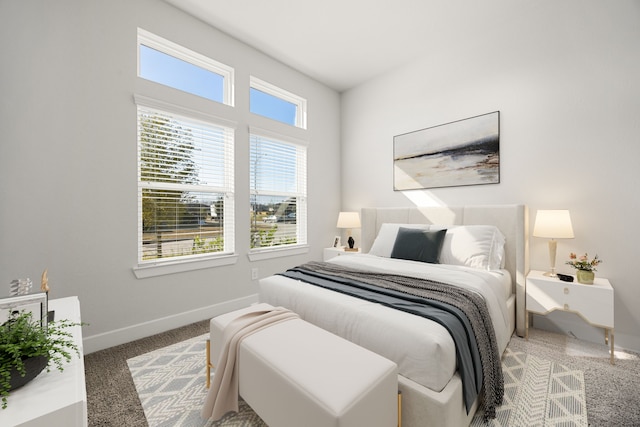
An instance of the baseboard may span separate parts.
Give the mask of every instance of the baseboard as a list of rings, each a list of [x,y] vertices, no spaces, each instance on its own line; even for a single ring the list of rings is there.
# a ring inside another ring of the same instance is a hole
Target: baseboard
[[[240,298],[182,313],[165,317],[119,329],[83,338],[83,348],[84,354],[87,354],[143,338],[173,329],[193,323],[241,308],[246,307],[254,303],[258,302],[258,294],[254,294],[246,297]]]

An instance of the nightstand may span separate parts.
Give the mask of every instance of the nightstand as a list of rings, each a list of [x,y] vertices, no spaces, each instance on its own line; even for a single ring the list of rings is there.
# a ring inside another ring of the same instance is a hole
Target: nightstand
[[[361,253],[361,249],[359,247],[357,251],[345,251],[344,247],[331,247],[329,248],[324,248],[323,255],[323,261],[327,261],[332,258],[339,256],[349,255],[357,253]]]
[[[610,343],[610,363],[614,365],[614,290],[607,279],[596,277],[593,285],[586,285],[575,282],[564,282],[556,278],[545,276],[543,272],[533,270],[527,275],[526,284],[526,304],[525,337],[528,338],[529,318],[529,313],[545,315],[553,311],[558,310],[575,313],[592,326],[603,328],[605,332],[605,343]]]

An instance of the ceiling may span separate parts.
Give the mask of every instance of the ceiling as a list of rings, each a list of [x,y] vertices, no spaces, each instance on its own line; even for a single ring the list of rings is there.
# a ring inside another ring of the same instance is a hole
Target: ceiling
[[[524,16],[527,12],[522,2],[506,0],[378,0],[374,2],[365,0],[164,0],[239,40],[341,92],[368,80],[384,72],[421,57],[435,56],[443,49],[451,50],[462,44],[477,43],[479,38],[505,25],[507,16],[512,27],[516,16]]]

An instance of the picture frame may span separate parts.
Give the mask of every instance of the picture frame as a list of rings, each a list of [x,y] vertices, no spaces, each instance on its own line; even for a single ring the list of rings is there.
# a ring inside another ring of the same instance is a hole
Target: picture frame
[[[335,236],[334,239],[333,243],[333,247],[336,248],[340,247],[341,241],[341,237],[339,236]]]
[[[432,188],[500,183],[500,111],[480,115],[395,136],[393,140],[393,167],[394,191],[400,191]]]
[[[31,312],[34,320],[39,321],[41,327],[46,329],[48,322],[48,297],[46,292],[38,292],[38,293],[0,298],[0,324],[5,323],[10,318],[13,313],[22,311]]]

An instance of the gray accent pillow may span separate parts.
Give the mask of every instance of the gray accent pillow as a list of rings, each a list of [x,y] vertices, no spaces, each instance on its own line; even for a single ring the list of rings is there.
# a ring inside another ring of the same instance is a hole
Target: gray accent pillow
[[[442,249],[447,229],[432,231],[406,228],[400,227],[391,254],[391,258],[410,260],[431,263],[439,263],[440,254]]]

